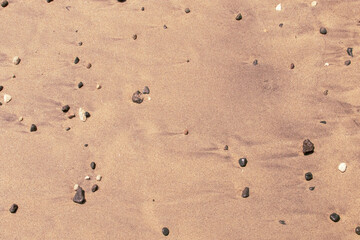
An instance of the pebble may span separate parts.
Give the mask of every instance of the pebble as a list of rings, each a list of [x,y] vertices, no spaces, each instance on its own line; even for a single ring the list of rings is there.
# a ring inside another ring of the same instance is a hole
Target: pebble
[[[163,227],[162,230],[162,232],[164,236],[168,236],[169,234],[169,229],[167,227]]]
[[[1,6],[4,8],[8,6],[8,2],[9,1],[5,0],[3,2],[2,0]]]
[[[253,61],[253,65],[256,66],[258,64],[258,60],[256,59]]]
[[[79,187],[79,185],[77,184],[74,185],[74,189],[76,192]]]
[[[88,144],[84,144],[85,147],[88,147]]]
[[[329,66],[329,63],[326,62],[324,65],[325,66]]]
[[[147,86],[145,86],[143,90],[143,94],[149,94],[150,92],[149,87]]]
[[[309,181],[313,179],[313,176],[311,172],[307,172],[305,175],[306,182],[307,181]]]
[[[17,56],[16,55],[13,59],[13,64],[18,65],[20,63],[21,59]]]
[[[324,124],[328,124],[327,123],[326,121],[320,121],[320,123]]]
[[[167,29],[167,26],[165,25],[162,26],[164,27],[162,28]]]
[[[186,8],[185,11],[185,13],[190,13],[190,9],[188,8]]]
[[[68,105],[66,105],[62,107],[62,111],[65,113],[69,111],[70,110],[70,106]]]
[[[67,117],[70,119],[74,118],[75,116],[75,114],[73,113],[68,113]]]
[[[101,89],[101,85],[97,84],[96,88],[99,89]]]
[[[303,154],[306,155],[312,154],[314,151],[314,144],[308,139],[307,139],[303,141]]]
[[[352,57],[353,57],[353,52],[352,54],[353,48],[349,48],[351,47],[347,48],[347,54]]]
[[[86,119],[87,118],[89,118],[91,116],[89,112],[85,112]]]
[[[118,2],[122,2],[122,3],[127,1],[125,0],[117,0]]]
[[[54,0],[47,0],[47,3],[49,3],[53,1]]]
[[[74,64],[78,64],[80,60],[77,56],[74,61]]]
[[[67,126],[66,131],[68,131],[72,128],[68,127]]]
[[[280,23],[279,26],[281,29],[283,27],[283,23]]]
[[[86,121],[86,117],[85,110],[83,108],[79,108],[79,117],[81,121],[85,122]]]
[[[343,63],[347,66],[351,64],[351,60],[347,60]]]
[[[15,74],[14,76],[13,74],[12,78],[16,78]]]
[[[97,175],[96,179],[97,181],[101,181],[102,177],[101,175]]]
[[[325,35],[326,33],[327,35],[327,29],[323,27],[320,28],[320,33]]]
[[[326,90],[322,93],[325,95],[328,95],[328,90]]]
[[[338,170],[343,173],[346,171],[347,167],[346,163],[340,163],[338,167]]]
[[[4,90],[3,89],[3,86],[0,85],[0,91]]]
[[[309,187],[309,190],[312,191],[316,188],[314,187]]]
[[[90,64],[89,62],[86,67],[86,68],[90,69],[92,66],[91,62]]]
[[[317,5],[317,1],[312,1],[311,4],[312,7],[315,7]]]
[[[95,162],[91,162],[90,166],[91,166],[92,169],[95,169],[96,167],[96,163]]]
[[[16,204],[12,204],[12,205],[9,210],[10,212],[14,214],[15,213],[16,213],[18,209],[18,205]]]
[[[4,102],[7,103],[11,101],[12,99],[12,97],[10,95],[6,94],[4,94]]]
[[[76,191],[76,193],[73,199],[74,202],[79,204],[83,204],[85,201],[85,194],[84,190],[80,187],[78,187]]]
[[[79,42],[78,45],[78,46],[82,46],[83,44],[83,42]]]
[[[37,126],[34,124],[32,124],[30,128],[30,132],[34,132],[37,131]]]
[[[286,225],[286,222],[283,220],[279,220],[279,223],[283,225]]]
[[[91,189],[93,191],[91,192],[96,192],[98,189],[99,188],[97,184],[94,184]]]
[[[360,235],[360,226],[359,226],[355,228],[355,233],[358,235]]]
[[[90,177],[89,176],[85,176],[84,180],[85,179],[86,180],[90,180]]]
[[[189,133],[188,129],[185,129],[184,131],[184,135],[188,135]]]
[[[235,19],[238,21],[242,19],[242,14],[240,12],[236,17]]]
[[[334,213],[333,212],[330,216],[330,219],[334,222],[338,222],[340,220],[340,216],[338,214]]]
[[[144,98],[142,97],[142,93],[140,91],[136,91],[134,94],[133,92],[132,101],[135,103],[141,104],[143,102]]]
[[[238,162],[240,163],[238,164],[242,167],[245,167],[246,166],[248,161],[247,160],[246,158],[240,158]]]
[[[224,150],[228,150],[229,146],[228,148],[228,145],[225,145],[224,148]]]
[[[246,187],[245,188],[242,192],[242,197],[245,198],[249,197],[249,189],[250,188]]]
[[[83,87],[83,83],[81,81],[80,83],[79,81],[78,86],[79,89]]]
[[[146,9],[143,7],[142,6],[141,11],[144,11]]]
[[[294,69],[295,65],[292,63],[291,62],[290,69]]]
[[[281,11],[282,10],[282,6],[281,3],[276,6],[276,11]]]
[[[23,121],[23,117],[19,117],[19,120],[20,122]]]
[[[137,39],[137,35],[135,33],[132,38],[135,40]]]

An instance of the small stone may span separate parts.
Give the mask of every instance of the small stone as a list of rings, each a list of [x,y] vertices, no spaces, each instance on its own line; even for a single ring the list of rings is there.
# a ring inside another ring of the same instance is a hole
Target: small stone
[[[186,8],[185,11],[185,13],[190,13],[190,9],[188,8]]]
[[[12,205],[9,210],[12,214],[15,214],[16,213],[18,209],[18,205],[16,204],[12,204]]]
[[[286,225],[286,222],[283,220],[279,220],[279,223],[283,225]]]
[[[245,198],[249,197],[249,189],[250,188],[246,187],[245,188],[242,192],[242,197]]]
[[[359,226],[355,228],[355,233],[358,235],[360,235],[360,226]]]
[[[79,108],[79,117],[81,121],[85,122],[86,120],[86,113],[84,109],[83,108]]]
[[[317,1],[312,1],[311,4],[312,7],[315,7],[317,5]]]
[[[351,64],[351,60],[347,60],[343,63],[347,66]]]
[[[324,35],[327,34],[327,29],[323,27],[320,28],[320,33]]]
[[[12,99],[12,97],[10,95],[6,94],[4,94],[4,102],[7,103],[11,101]]]
[[[69,111],[70,110],[70,106],[68,105],[66,105],[62,107],[62,111],[65,113]]]
[[[307,139],[303,141],[303,154],[306,155],[312,154],[314,151],[314,144],[308,139]]]
[[[88,144],[84,144],[84,147],[88,147]]]
[[[16,55],[13,59],[13,64],[18,65],[20,63],[21,59],[17,56]]]
[[[20,122],[23,121],[23,117],[19,117],[19,120]]]
[[[141,11],[144,11],[146,9],[143,7],[142,6]]]
[[[187,62],[190,62],[189,58],[188,60],[187,58]]]
[[[97,181],[101,181],[102,177],[101,175],[97,175],[96,179]]]
[[[127,1],[125,0],[117,0],[118,2],[122,2],[122,3]]]
[[[77,190],[79,187],[78,183],[77,185],[76,183],[74,186],[74,191],[78,191]]]
[[[313,176],[311,172],[307,172],[305,175],[306,182],[307,181],[309,181],[313,179]]]
[[[283,23],[280,23],[279,26],[281,29],[283,27]]]
[[[101,85],[97,84],[96,88],[99,89],[101,89]]]
[[[84,180],[85,179],[86,180],[90,180],[90,177],[89,176],[85,176]]]
[[[242,14],[240,12],[236,17],[235,19],[238,21],[240,21],[242,18]]]
[[[338,170],[343,173],[346,171],[347,167],[346,163],[340,163],[338,167]]]
[[[168,236],[169,234],[169,229],[167,227],[163,227],[165,228],[162,228],[162,232],[164,236]]]
[[[316,188],[314,187],[309,187],[309,190],[312,191]]]
[[[2,0],[1,6],[4,8],[8,6],[8,2],[9,1],[5,0],[3,2]]]
[[[353,57],[353,52],[352,54],[353,48],[349,48],[351,47],[347,48],[347,54],[352,57]]]
[[[275,11],[281,11],[282,10],[282,6],[281,3],[277,5],[275,9],[277,10]]]
[[[322,93],[325,95],[328,95],[328,90],[326,90]]]
[[[15,74],[14,76],[13,74],[12,78],[16,78]]]
[[[53,1],[54,0],[47,0],[47,3],[49,3]]]
[[[183,135],[188,135],[189,133],[189,132],[186,128],[183,133],[185,134]]]
[[[86,68],[90,69],[92,66],[91,62],[90,64],[89,62],[86,67]]]
[[[74,64],[78,64],[80,60],[77,56],[74,61]]]
[[[68,127],[67,126],[66,131],[68,131],[72,128]]]
[[[37,126],[34,124],[32,124],[30,130],[30,132],[33,132],[37,131]]]
[[[147,86],[145,86],[143,90],[143,94],[149,94],[150,92],[149,87]]]
[[[254,67],[255,66],[258,65],[258,60],[256,58],[253,62]]]
[[[167,29],[167,26],[165,25],[162,26],[164,27],[162,28]]]
[[[325,66],[329,66],[329,63],[326,62],[324,65]]]
[[[89,112],[85,112],[86,119],[87,118],[89,118],[91,116]]]
[[[79,81],[78,86],[79,89],[83,87],[83,83],[81,81],[80,83]]]
[[[95,162],[91,162],[90,166],[91,166],[92,169],[95,169],[96,167],[96,163]]]
[[[320,123],[324,124],[328,123],[325,121],[320,121]]]
[[[97,184],[94,184],[91,189],[93,191],[91,192],[96,192],[98,189],[99,188]]]
[[[78,46],[82,46],[83,44],[83,42],[79,42],[78,45]]]
[[[135,33],[132,38],[134,39],[132,40],[136,40],[137,39],[137,35]]]
[[[295,65],[292,63],[291,62],[290,69],[294,69]]]
[[[3,89],[3,86],[0,85],[0,91],[4,90]]]
[[[228,145],[225,145],[224,148],[224,150],[228,150]]]
[[[74,118],[75,116],[75,114],[73,113],[68,113],[67,117],[70,119]]]
[[[143,102],[144,98],[142,97],[142,93],[140,91],[136,91],[133,95],[132,97],[132,101],[135,103],[140,104]]]
[[[338,214],[334,213],[333,212],[330,216],[330,219],[334,222],[338,222],[340,220],[340,216]]]
[[[77,188],[76,193],[73,199],[74,202],[79,204],[83,204],[85,201],[85,194],[84,190],[80,187],[78,187],[78,190]]]
[[[245,167],[246,166],[248,161],[247,160],[246,158],[240,158],[239,160],[239,164],[241,167]]]

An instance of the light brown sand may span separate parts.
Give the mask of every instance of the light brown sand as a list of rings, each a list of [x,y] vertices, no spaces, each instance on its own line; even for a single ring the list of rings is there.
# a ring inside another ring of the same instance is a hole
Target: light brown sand
[[[356,239],[354,229],[360,222],[360,206],[359,121],[360,100],[359,75],[359,1],[322,1],[314,8],[310,7],[311,1],[283,0],[283,12],[275,12],[276,1],[248,0],[244,1],[226,0],[200,1],[155,0],[118,2],[114,0],[88,0],[80,1],[58,0],[48,4],[45,0],[10,0],[8,7],[0,9],[1,34],[0,62],[1,98],[5,92],[13,97],[12,102],[0,106],[0,219],[1,239],[302,239]],[[60,110],[65,103],[76,113],[81,106],[92,114],[85,123],[76,118],[69,120]],[[131,102],[132,93],[146,85],[150,86],[150,99],[139,105]],[[87,201],[83,206],[72,202],[76,182],[85,189]],[[307,157],[302,154],[302,141],[307,137],[315,144],[315,153]],[[96,194],[90,191],[97,173],[103,176]],[[237,162],[240,157],[248,157],[249,164],[241,170]],[[348,170],[342,175],[336,168],[340,162],[348,163]],[[339,223],[330,222],[329,216],[334,211],[342,217]],[[240,194],[244,187],[250,187],[250,197],[244,200]],[[20,206],[17,214],[10,214],[8,208],[15,202]],[[310,170],[315,178],[307,183],[303,175]],[[346,54],[346,47],[354,47],[354,59]],[[18,66],[12,64],[14,55],[23,59]],[[170,231],[168,238],[162,235],[161,230],[165,225]],[[321,26],[327,27],[328,34],[324,36],[318,32]],[[31,123],[37,124],[38,132],[29,133]],[[241,21],[234,20],[239,11],[244,16]],[[344,66],[344,60],[352,59],[351,66]],[[92,161],[98,164],[94,171],[89,167]],[[80,59],[79,65],[72,64],[77,55]],[[83,89],[76,89],[79,81],[84,83]],[[260,65],[252,66],[253,59],[258,59]],[[190,7],[191,13],[185,14],[185,7]],[[295,63],[295,69],[289,70],[290,63]],[[184,129],[189,129],[189,135],[183,136]],[[229,145],[229,151],[222,150],[225,144]],[[327,120],[327,125],[319,124],[320,120]],[[316,186],[315,191],[308,191],[310,186]],[[88,174],[93,180],[83,180]],[[286,225],[279,224],[280,219],[286,221]],[[24,122],[17,121],[20,116],[24,117]],[[99,82],[103,89],[95,89]],[[327,88],[330,94],[322,95]],[[92,68],[85,68],[90,61]]]

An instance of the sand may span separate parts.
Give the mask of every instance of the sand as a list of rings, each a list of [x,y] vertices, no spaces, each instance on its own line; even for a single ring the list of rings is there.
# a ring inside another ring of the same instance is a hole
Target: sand
[[[355,227],[360,225],[360,195],[359,132],[360,91],[359,84],[359,1],[318,1],[317,7],[311,7],[311,1],[295,0],[282,2],[282,11],[275,11],[276,1],[245,0],[183,1],[167,0],[127,1],[123,4],[113,0],[60,1],[12,0],[7,7],[0,9],[0,20],[2,27],[0,61],[1,99],[6,92],[13,100],[0,106],[0,165],[0,219],[1,239],[292,239],[355,239]],[[61,108],[68,104],[71,112],[77,114],[80,106],[92,115],[83,123],[78,116],[69,120]],[[132,93],[149,85],[150,93],[140,105],[131,101]],[[85,190],[86,202],[83,206],[73,202],[75,183]],[[308,138],[315,144],[315,152],[307,157],[302,154],[302,141]],[[335,211],[342,219],[335,224],[328,217]],[[241,168],[237,161],[244,156],[249,160],[245,168]],[[10,214],[9,209],[14,202],[20,206],[16,214]],[[346,162],[347,170],[342,174],[337,168],[341,162]],[[246,186],[251,190],[248,199],[240,196]],[[313,180],[307,182],[304,177],[305,172],[312,172]],[[22,60],[18,66],[11,62],[16,55]],[[353,58],[346,54],[347,47],[353,47]],[[163,226],[171,232],[166,238],[162,233]],[[320,27],[326,27],[327,35],[319,34]],[[30,124],[36,124],[37,132],[30,132]],[[100,189],[93,193],[90,188],[96,183]],[[91,169],[90,162],[96,162],[96,170]],[[344,61],[352,59],[351,65],[345,66]],[[100,182],[95,180],[97,174],[103,177]],[[240,12],[243,20],[234,20]],[[75,56],[80,58],[79,64],[74,64]],[[76,85],[81,81],[84,85],[80,90]],[[92,180],[83,180],[88,174]],[[186,15],[185,8],[192,10]],[[258,65],[251,64],[257,59]]]

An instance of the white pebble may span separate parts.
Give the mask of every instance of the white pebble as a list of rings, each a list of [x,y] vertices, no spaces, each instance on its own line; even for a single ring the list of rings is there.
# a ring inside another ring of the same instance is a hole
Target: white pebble
[[[101,181],[102,177],[101,175],[97,175],[96,179],[97,181]]]
[[[317,5],[317,1],[312,1],[311,4],[312,7],[315,7]]]
[[[148,100],[150,101],[151,99],[152,98],[148,96]]]
[[[325,63],[324,66],[329,66],[329,63]]]
[[[20,63],[21,59],[17,56],[16,55],[13,59],[13,64],[18,65]]]
[[[90,178],[91,177],[87,176],[86,175],[85,180],[90,180]]]
[[[23,117],[19,117],[19,120],[20,122],[23,121]]]
[[[79,117],[81,121],[85,122],[86,120],[85,110],[83,108],[79,108]]]
[[[101,89],[101,85],[97,84],[96,88],[99,89]]]
[[[281,3],[276,6],[276,11],[281,11],[282,9]]]
[[[77,184],[74,185],[74,189],[76,192],[79,187],[79,185]]]
[[[347,167],[346,163],[340,163],[338,167],[339,171],[341,171],[343,173],[346,171]]]
[[[11,101],[12,97],[10,95],[6,94],[4,94],[4,102],[6,102],[7,103]]]

